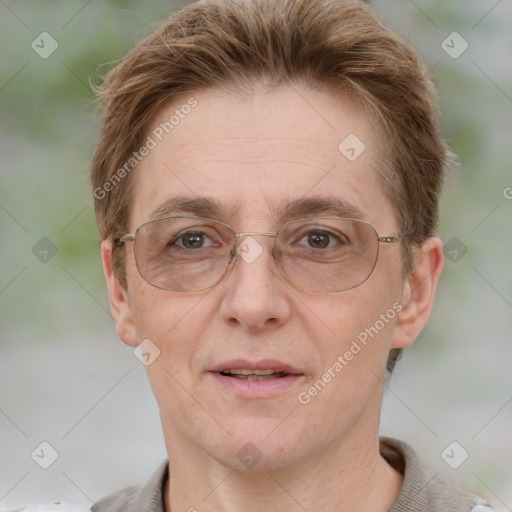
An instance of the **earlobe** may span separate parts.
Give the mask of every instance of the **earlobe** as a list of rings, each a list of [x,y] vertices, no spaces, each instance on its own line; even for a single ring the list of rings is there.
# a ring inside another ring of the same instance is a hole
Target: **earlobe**
[[[131,346],[136,346],[139,344],[137,338],[130,304],[126,290],[120,282],[113,269],[112,258],[112,241],[108,239],[101,242],[101,256],[104,274],[107,284],[111,314],[116,324],[116,331],[123,342]]]
[[[414,269],[404,284],[402,299],[402,309],[397,318],[396,328],[392,339],[391,348],[403,348],[412,344],[425,326],[430,316],[433,307],[437,285],[442,271],[444,261],[442,241],[435,236],[427,239],[421,247],[416,249]]]

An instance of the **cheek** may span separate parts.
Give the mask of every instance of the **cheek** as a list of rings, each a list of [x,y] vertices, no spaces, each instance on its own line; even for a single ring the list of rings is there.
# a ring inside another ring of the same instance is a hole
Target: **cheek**
[[[314,375],[310,377],[298,391],[297,397],[299,417],[303,418],[308,417],[307,422],[316,423],[315,418],[322,418],[322,424],[319,428],[329,431],[334,436],[339,435],[340,430],[347,429],[361,423],[366,416],[367,421],[378,410],[382,394],[382,384],[381,379],[384,373],[397,313],[391,296],[386,293],[376,296],[376,289],[369,285],[341,294],[335,305],[331,305],[322,310],[324,315],[328,315],[332,322],[331,327],[333,333],[323,339],[312,340],[311,353],[320,354],[321,364]],[[377,421],[374,416],[371,421]]]
[[[366,283],[357,288],[340,293],[336,301],[332,299],[326,301],[322,310],[327,318],[331,318],[330,335],[325,341],[323,352],[324,371],[334,371],[329,369],[337,362],[335,369],[341,371],[340,365],[343,365],[343,372],[348,369],[366,367],[379,374],[388,357],[392,335],[395,327],[398,313],[401,309],[400,298],[400,287],[393,283],[400,282],[394,280],[389,273],[381,273],[373,275]]]
[[[150,285],[143,279],[138,270],[132,253],[128,255],[126,266],[126,274],[130,307],[137,335],[139,340],[149,339],[160,346],[167,339],[173,337],[172,328],[178,325],[181,319],[185,318],[188,310],[193,310],[193,304],[189,305],[187,300],[175,293],[159,289]]]
[[[162,414],[167,416],[163,421],[172,423],[176,426],[180,424],[195,425],[203,413],[198,405],[189,395],[189,390],[195,389],[196,372],[194,370],[194,357],[198,349],[198,340],[202,339],[205,320],[199,321],[198,314],[200,298],[171,297],[172,293],[153,288],[137,295],[136,320],[139,339],[151,340],[150,346],[157,356],[146,368],[148,379]]]
[[[148,339],[158,347],[159,352],[159,363],[166,369],[174,375],[186,375],[190,370],[193,356],[197,349],[197,345],[204,335],[204,331],[208,326],[209,318],[202,308],[202,296],[188,296],[158,289],[149,285],[144,282],[136,288],[132,308],[137,335],[140,340]]]

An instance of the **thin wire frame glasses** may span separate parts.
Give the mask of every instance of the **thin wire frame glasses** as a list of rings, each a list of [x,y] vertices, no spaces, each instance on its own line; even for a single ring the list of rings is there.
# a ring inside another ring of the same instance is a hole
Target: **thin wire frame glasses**
[[[288,282],[304,290],[328,293],[345,291],[359,286],[369,278],[377,263],[380,243],[392,244],[400,241],[404,235],[380,237],[373,226],[362,220],[330,216],[298,219],[284,223],[275,233],[245,232],[237,233],[226,223],[216,220],[193,216],[176,216],[150,220],[138,227],[134,234],[121,236],[117,240],[123,244],[134,242],[135,262],[139,273],[147,283],[160,289],[177,292],[192,292],[211,288],[217,284],[227,275],[240,255],[248,264],[258,258],[263,249],[260,244],[244,237],[266,236],[275,238],[274,246],[270,248],[273,259],[284,277]]]

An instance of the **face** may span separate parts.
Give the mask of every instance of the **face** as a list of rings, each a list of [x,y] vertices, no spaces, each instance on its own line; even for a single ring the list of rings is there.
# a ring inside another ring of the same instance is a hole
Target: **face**
[[[390,348],[411,342],[417,330],[400,324],[410,297],[410,284],[402,278],[399,244],[380,244],[377,264],[369,279],[354,289],[331,293],[310,292],[285,281],[271,254],[274,237],[254,237],[263,251],[252,261],[238,257],[226,277],[212,288],[191,292],[165,291],[145,283],[135,266],[133,242],[126,245],[127,287],[124,291],[109,270],[109,243],[104,243],[104,256],[113,312],[123,341],[134,346],[148,338],[161,354],[146,369],[160,409],[169,455],[185,450],[193,457],[214,459],[227,466],[243,469],[251,456],[264,468],[285,468],[320,455],[334,446],[349,445],[356,439],[377,435],[382,387],[381,380]],[[220,207],[208,215],[186,210],[159,211],[158,215],[204,215],[229,224],[235,232],[274,232],[286,219],[276,212],[285,204],[304,198],[336,198],[358,212],[362,219],[374,226],[380,237],[398,234],[395,209],[383,192],[376,169],[380,154],[371,121],[351,102],[319,91],[286,88],[242,98],[214,89],[193,94],[197,104],[141,161],[134,177],[130,232],[155,216],[155,210],[173,197],[208,198]],[[286,371],[284,376],[263,380],[246,380],[219,373],[228,369]],[[148,133],[155,133],[188,98],[163,109]],[[294,218],[334,215],[330,210],[316,213],[294,214]],[[356,157],[340,143],[351,135]],[[354,135],[365,144],[354,146]]]

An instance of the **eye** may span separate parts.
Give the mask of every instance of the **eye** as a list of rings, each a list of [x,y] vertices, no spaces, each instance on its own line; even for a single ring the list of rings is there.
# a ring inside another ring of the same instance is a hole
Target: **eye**
[[[211,238],[202,231],[187,231],[179,234],[170,241],[168,245],[170,246],[175,245],[184,249],[199,249],[206,248],[214,246],[218,246],[218,242],[216,245]],[[208,245],[208,241],[210,242]]]
[[[320,250],[332,248],[334,245],[339,244],[343,245],[346,241],[343,235],[338,235],[330,231],[318,229],[313,230],[309,230],[302,236],[301,240],[305,240],[306,243],[309,248],[318,249]]]
[[[314,248],[320,248],[322,249],[328,247],[331,240],[331,234],[323,231],[310,231],[306,237],[308,245]]]

